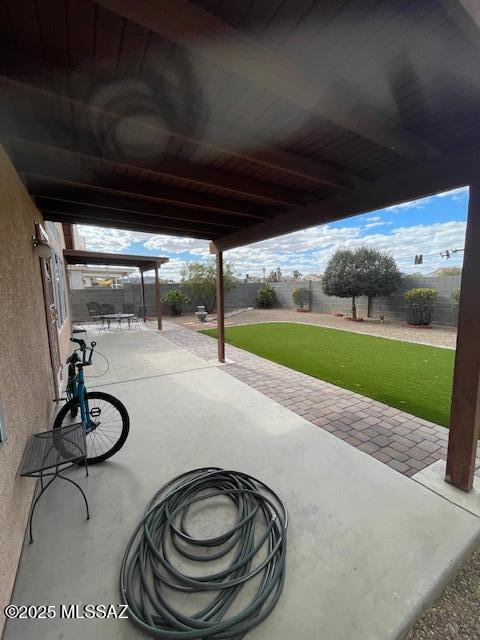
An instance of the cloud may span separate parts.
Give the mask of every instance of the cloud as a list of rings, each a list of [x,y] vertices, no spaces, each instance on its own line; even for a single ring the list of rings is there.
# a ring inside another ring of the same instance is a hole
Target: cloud
[[[453,200],[457,200],[461,199],[468,194],[468,187],[461,187],[458,188],[419,199],[402,203],[385,208],[385,211],[395,211],[407,209],[424,209],[427,207],[428,203],[437,198],[452,198]]]
[[[384,226],[386,223],[382,221],[378,221],[380,222],[372,222],[365,225],[364,224],[364,229],[368,229],[380,226]]]
[[[377,222],[381,220],[381,217],[379,216],[371,216],[366,218],[367,222]]]
[[[385,208],[385,211],[393,211],[395,212],[399,210],[412,209],[422,209],[426,206],[425,202],[425,198],[417,200],[408,202],[406,202],[390,206]]]
[[[125,253],[127,248],[135,243],[144,241],[148,238],[150,234],[133,232],[125,230],[104,228],[82,225],[78,225],[78,229],[79,233],[84,239],[87,249],[93,251],[117,253]]]
[[[435,197],[442,198],[445,197],[452,197],[456,199],[459,196],[467,195],[468,193],[468,187],[462,187],[448,191],[436,194],[437,195],[431,197]]]
[[[372,216],[368,218],[358,218],[358,225],[343,226],[326,224],[231,250],[225,253],[225,259],[232,264],[236,274],[242,277],[246,274],[260,276],[280,267],[284,274],[291,274],[296,268],[303,274],[323,272],[330,256],[338,247],[353,248],[363,244],[392,254],[402,271],[421,271],[428,274],[441,266],[446,266],[447,260],[440,258],[440,252],[446,249],[460,248],[464,247],[465,221],[456,221],[391,228],[388,233],[364,232],[390,222],[382,222],[380,216]],[[207,241],[201,240],[82,226],[80,230],[85,239],[87,249],[119,253],[133,253],[129,246],[136,244],[136,253],[170,257],[170,262],[162,266],[161,273],[164,278],[179,280],[183,264],[187,261],[206,261],[210,258]],[[462,264],[463,254],[459,253],[448,261],[448,265],[456,266]],[[414,265],[414,256],[420,253],[424,255],[424,264],[420,266]],[[370,220],[369,224],[361,225],[364,219]],[[139,243],[144,251],[137,250]]]
[[[440,252],[446,249],[463,248],[465,237],[466,221],[452,221],[442,223],[436,223],[429,225],[416,225],[408,227],[399,227],[387,234],[371,234],[363,237],[360,243],[356,241],[345,241],[344,246],[348,248],[352,248],[361,244],[387,252],[395,258],[400,269],[406,271],[421,271],[428,274],[441,266],[446,266],[446,260],[440,256]],[[461,265],[463,258],[463,254],[456,254],[454,258],[450,260],[448,264]],[[424,254],[424,264],[420,266],[414,265],[414,258],[415,254]]]
[[[189,253],[193,255],[204,256],[209,255],[209,243],[205,240],[201,240],[185,237],[177,237],[165,235],[150,235],[143,245],[147,250],[158,251],[161,253],[173,253],[177,254],[182,253]]]

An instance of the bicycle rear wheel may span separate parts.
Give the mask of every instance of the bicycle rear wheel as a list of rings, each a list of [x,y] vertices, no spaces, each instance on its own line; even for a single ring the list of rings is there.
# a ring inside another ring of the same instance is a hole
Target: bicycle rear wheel
[[[88,402],[90,418],[96,425],[94,429],[86,434],[87,450],[87,463],[92,464],[102,462],[118,452],[125,442],[129,432],[129,416],[125,407],[117,398],[106,393],[94,391],[86,393],[86,398]],[[72,409],[78,409],[78,400],[74,399],[68,402],[61,408],[54,421],[53,429],[76,423],[72,413]]]

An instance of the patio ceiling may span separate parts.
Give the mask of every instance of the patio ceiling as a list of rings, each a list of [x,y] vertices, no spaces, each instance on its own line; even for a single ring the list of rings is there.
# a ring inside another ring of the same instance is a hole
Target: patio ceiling
[[[468,0],[370,1],[254,0],[250,3],[171,0],[26,1],[6,0],[0,6],[1,57],[0,84],[1,105],[0,138],[45,219],[209,239],[219,251],[466,184],[479,170],[480,41],[478,12]]]

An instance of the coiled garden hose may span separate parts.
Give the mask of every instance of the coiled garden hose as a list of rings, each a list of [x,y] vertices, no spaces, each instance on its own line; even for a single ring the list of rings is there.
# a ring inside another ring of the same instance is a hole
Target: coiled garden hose
[[[271,613],[281,595],[285,577],[287,511],[279,497],[262,482],[244,473],[213,468],[201,468],[181,475],[164,485],[153,497],[127,545],[120,571],[120,590],[123,603],[128,605],[130,621],[155,638],[185,640],[189,639],[240,640]],[[227,531],[207,539],[194,538],[189,532],[187,523],[190,509],[197,502],[213,500],[202,513],[203,517],[212,518],[219,506],[217,496],[226,496],[236,510],[236,523]],[[183,602],[190,611],[195,601],[198,610],[194,613],[183,612],[172,601]],[[207,568],[210,561],[215,567],[210,573],[199,568]],[[187,573],[179,569],[187,563],[190,568]],[[172,596],[173,591],[192,595]],[[212,593],[205,607],[205,597]]]

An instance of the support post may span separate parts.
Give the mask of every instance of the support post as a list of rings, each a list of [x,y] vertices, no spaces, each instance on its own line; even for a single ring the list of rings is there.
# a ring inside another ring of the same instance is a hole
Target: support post
[[[224,292],[223,269],[223,252],[219,251],[216,251],[216,300],[217,322],[218,359],[220,363],[225,363],[225,337],[224,320],[225,322],[224,313]]]
[[[161,307],[160,288],[160,284],[158,270],[158,263],[155,266],[155,286],[156,302],[157,324],[158,330],[162,330],[162,320]]]
[[[146,322],[146,308],[145,297],[145,293],[144,274],[142,269],[141,272],[141,290],[140,288],[141,296],[141,301],[143,320],[145,324]]]
[[[480,425],[480,253],[480,181],[470,186],[464,258],[458,320],[458,332],[455,363],[449,437],[446,472],[446,481],[464,491],[470,491],[473,483],[477,447]]]

